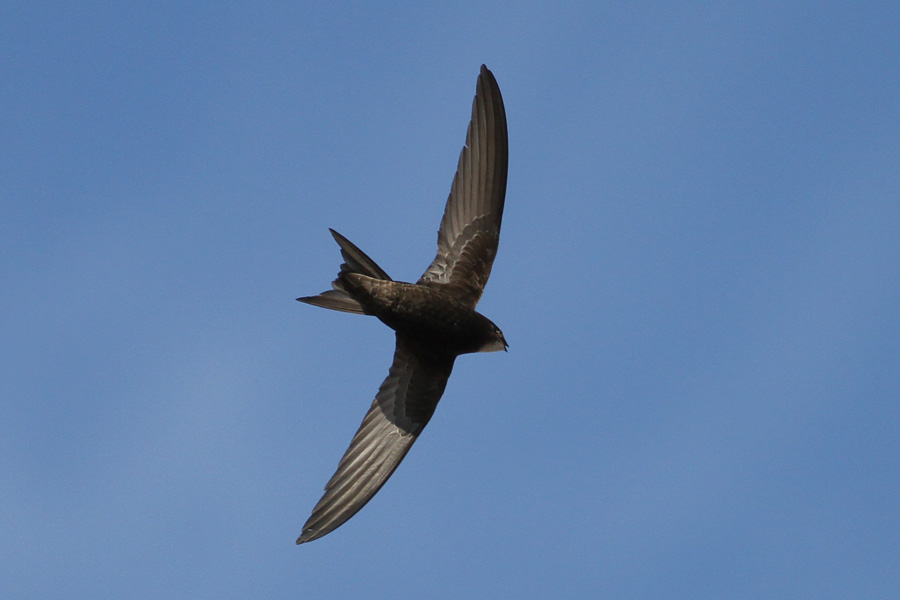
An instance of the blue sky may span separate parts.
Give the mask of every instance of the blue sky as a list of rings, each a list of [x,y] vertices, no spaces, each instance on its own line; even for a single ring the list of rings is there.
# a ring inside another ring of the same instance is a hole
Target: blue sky
[[[900,19],[897,3],[459,3],[437,7],[416,3],[34,3],[0,7],[0,510],[0,589],[7,598],[898,598],[900,591]],[[326,289],[341,260],[327,229],[332,226],[364,249],[396,279],[415,280],[429,264],[482,62],[492,68],[505,97],[510,133],[509,187],[499,254],[480,309],[504,330],[511,352],[461,357],[434,419],[393,478],[364,510],[329,537],[297,548],[293,542],[390,366],[393,334],[377,321],[300,305],[294,298]]]

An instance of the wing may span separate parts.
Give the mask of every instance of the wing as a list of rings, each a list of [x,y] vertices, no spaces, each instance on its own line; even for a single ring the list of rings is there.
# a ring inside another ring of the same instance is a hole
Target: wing
[[[453,366],[453,358],[429,359],[417,353],[398,335],[393,363],[370,408],[339,464],[337,470],[325,487],[325,493],[314,508],[296,544],[314,540],[327,534],[346,522],[372,498],[396,469],[431,417],[446,385]]]
[[[482,64],[466,139],[466,146],[462,149],[438,235],[438,249],[436,257],[417,283],[438,287],[474,308],[481,296],[489,276],[498,245],[506,188],[508,164],[508,142],[505,110],[498,85],[491,72]]]

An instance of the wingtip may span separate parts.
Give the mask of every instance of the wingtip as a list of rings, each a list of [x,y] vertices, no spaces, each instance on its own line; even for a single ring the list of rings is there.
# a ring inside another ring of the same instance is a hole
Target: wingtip
[[[484,64],[482,64],[480,70],[480,75],[483,77],[487,77],[494,78],[492,71]]]
[[[304,528],[299,536],[296,541],[296,545],[300,545],[316,539],[317,537],[314,530]]]
[[[301,534],[296,541],[296,545],[301,545],[318,539],[328,534],[331,530],[327,530],[323,531],[311,528],[309,529],[304,529]]]

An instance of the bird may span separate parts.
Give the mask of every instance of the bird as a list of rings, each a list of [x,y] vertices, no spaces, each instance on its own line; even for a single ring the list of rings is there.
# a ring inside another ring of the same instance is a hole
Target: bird
[[[375,316],[395,331],[395,350],[388,374],[334,473],[296,541],[297,545],[323,537],[349,520],[378,492],[399,465],[432,416],[443,393],[457,356],[464,353],[506,351],[509,347],[500,328],[475,309],[489,277],[497,251],[507,184],[508,158],[508,132],[504,105],[496,79],[484,64],[478,76],[470,123],[439,229],[436,256],[416,283],[395,281],[367,255],[334,229],[328,229],[340,248],[343,262],[330,290],[317,295],[297,298],[300,302],[342,312]]]

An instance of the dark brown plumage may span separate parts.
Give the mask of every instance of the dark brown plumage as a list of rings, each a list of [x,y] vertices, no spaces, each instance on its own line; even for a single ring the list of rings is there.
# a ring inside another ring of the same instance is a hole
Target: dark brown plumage
[[[456,357],[467,352],[506,350],[507,344],[499,328],[474,309],[486,285],[497,250],[507,181],[508,147],[505,111],[497,83],[490,71],[482,64],[466,138],[438,234],[438,251],[434,260],[416,284],[393,281],[373,260],[333,229],[331,233],[339,245],[344,262],[333,288],[316,296],[297,298],[302,302],[339,311],[375,316],[397,332],[393,363],[370,408],[296,542],[300,544],[322,537],[348,520],[372,498],[398,466],[431,417],[444,390]]]

